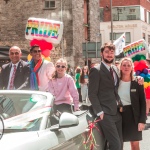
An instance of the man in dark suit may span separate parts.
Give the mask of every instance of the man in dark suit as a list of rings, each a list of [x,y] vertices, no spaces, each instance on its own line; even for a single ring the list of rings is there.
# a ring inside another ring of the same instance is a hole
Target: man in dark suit
[[[11,62],[2,66],[2,69],[0,75],[0,89],[7,90],[5,89],[12,90],[17,89],[21,90],[25,89],[29,89],[29,80],[30,72],[28,63],[22,60],[21,61],[21,57],[22,53],[20,48],[16,46],[14,46],[10,48],[9,53],[9,57],[11,61]]]
[[[115,47],[114,45],[110,43],[106,43],[101,49],[101,54],[102,60],[101,64],[94,67],[90,70],[89,81],[89,98],[91,102],[93,110],[95,114],[95,115],[99,116],[101,120],[99,123],[106,139],[109,142],[110,150],[122,150],[122,144],[123,146],[122,137],[122,120],[119,107],[121,105],[117,90],[119,85],[119,78],[116,66],[112,65],[115,55]]]

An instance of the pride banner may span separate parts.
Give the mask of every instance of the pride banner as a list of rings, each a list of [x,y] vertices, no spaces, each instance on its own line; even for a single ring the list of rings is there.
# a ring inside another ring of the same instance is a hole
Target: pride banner
[[[29,40],[37,39],[38,40],[44,40],[48,42],[50,42],[54,44],[59,44],[61,40],[63,32],[63,23],[58,21],[51,20],[39,18],[29,18],[27,22],[27,23],[25,31],[25,38]]]
[[[140,39],[142,40],[139,40],[128,45],[123,48],[123,52],[125,57],[131,57],[132,58],[134,56],[138,54],[144,54],[144,55],[148,52],[148,48],[146,44],[146,41],[144,39]]]

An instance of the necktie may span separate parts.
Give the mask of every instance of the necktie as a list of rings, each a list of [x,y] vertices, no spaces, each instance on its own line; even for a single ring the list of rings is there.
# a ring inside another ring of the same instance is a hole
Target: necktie
[[[16,70],[16,65],[13,65],[13,71],[10,82],[9,88],[10,90],[14,89],[14,81]]]
[[[110,67],[110,73],[112,77],[113,81],[114,81],[113,69]]]

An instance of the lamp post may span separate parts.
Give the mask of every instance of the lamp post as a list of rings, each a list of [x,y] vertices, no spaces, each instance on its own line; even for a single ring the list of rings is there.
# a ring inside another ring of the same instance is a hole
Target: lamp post
[[[111,14],[110,12],[111,16],[111,41],[113,44],[113,22],[112,9],[112,0],[110,0],[110,10]]]
[[[63,44],[63,34],[62,36],[61,46],[62,50],[62,59],[64,57],[64,53]],[[61,22],[63,22],[63,13],[62,4],[62,0],[61,1]]]

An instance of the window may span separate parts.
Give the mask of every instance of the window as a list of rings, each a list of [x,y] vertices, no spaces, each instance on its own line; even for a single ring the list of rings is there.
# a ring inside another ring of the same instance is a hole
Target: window
[[[118,21],[133,20],[140,20],[140,6],[131,6],[129,7],[113,7],[112,10],[113,17],[113,21]]]
[[[135,9],[130,9],[130,13],[135,13]]]
[[[125,35],[125,39],[126,45],[130,44],[131,43],[131,39],[130,32],[126,32]],[[113,33],[113,39],[114,41],[118,39],[123,33],[124,32],[119,32],[121,33]],[[111,32],[110,34],[110,41],[111,39]]]
[[[57,7],[55,5],[55,1],[47,0],[45,0],[45,4],[44,8],[48,9],[53,8]]]

